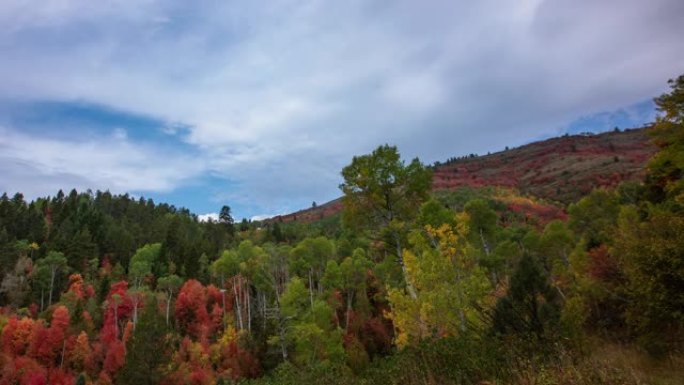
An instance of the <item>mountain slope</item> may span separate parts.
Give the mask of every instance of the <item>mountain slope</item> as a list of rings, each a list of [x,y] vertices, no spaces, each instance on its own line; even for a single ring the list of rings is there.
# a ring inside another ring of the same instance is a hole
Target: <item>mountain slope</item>
[[[452,190],[461,187],[477,187],[495,186],[518,189],[521,193],[565,204],[575,201],[596,187],[616,187],[621,181],[639,180],[644,177],[646,161],[656,152],[656,147],[651,143],[645,128],[595,134],[568,135],[528,144],[520,147],[483,156],[469,156],[451,160],[445,163],[438,163],[434,166],[433,191]],[[339,198],[319,206],[272,218],[281,222],[300,221],[309,222],[337,213],[342,210],[342,202]]]

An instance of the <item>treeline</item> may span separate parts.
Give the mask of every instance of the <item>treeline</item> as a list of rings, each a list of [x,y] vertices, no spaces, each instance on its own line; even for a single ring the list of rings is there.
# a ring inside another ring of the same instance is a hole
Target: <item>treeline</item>
[[[47,289],[44,284],[33,285],[33,292],[25,293],[13,287],[7,278],[18,265],[26,264],[26,258],[39,263],[53,251],[62,253],[66,259],[65,269],[59,269],[53,285],[61,289],[67,282],[67,272],[94,272],[105,262],[121,273],[128,270],[130,260],[136,250],[146,244],[161,243],[159,263],[154,272],[170,270],[186,277],[197,277],[202,267],[200,261],[216,254],[233,242],[234,226],[228,206],[223,208],[223,218],[217,222],[201,222],[186,209],[179,209],[169,204],[155,204],[152,200],[141,198],[136,200],[128,195],[115,195],[102,191],[79,193],[73,189],[67,196],[60,191],[55,197],[42,198],[27,203],[19,192],[10,198],[4,193],[0,198],[0,276],[4,277],[2,289],[4,303],[10,302],[18,307],[26,300],[19,294],[25,294],[35,302],[39,298],[40,292]]]
[[[219,222],[201,223],[186,211],[124,196],[73,194],[25,203],[21,197],[2,200],[3,309],[0,318],[0,384],[208,384],[244,382],[258,384],[460,384],[499,383],[644,384],[628,370],[596,361],[591,355],[592,338],[635,346],[657,359],[681,357],[684,332],[684,171],[684,76],[672,83],[672,92],[655,99],[663,114],[650,131],[661,151],[651,160],[645,182],[624,184],[615,190],[598,189],[570,206],[554,219],[519,209],[535,202],[506,190],[468,189],[431,196],[432,170],[417,159],[405,163],[394,146],[382,145],[370,154],[355,157],[343,171],[344,214],[312,225],[243,223],[236,228],[226,207]]]

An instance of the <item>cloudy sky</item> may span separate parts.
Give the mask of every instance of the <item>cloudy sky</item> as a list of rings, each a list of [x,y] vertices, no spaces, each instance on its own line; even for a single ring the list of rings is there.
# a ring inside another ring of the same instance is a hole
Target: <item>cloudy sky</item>
[[[22,192],[29,198],[53,194],[59,189],[104,189],[147,197],[186,207],[199,214],[215,212],[225,203],[231,206],[237,218],[287,212],[338,197],[339,171],[356,154],[363,154],[384,143],[396,144],[406,158],[418,156],[427,163],[473,152],[484,153],[568,132],[597,131],[642,124],[654,118],[652,97],[667,90],[666,80],[684,72],[684,3],[680,0],[559,0],[397,1],[375,0],[324,1],[44,0],[1,0],[0,11],[0,191]]]

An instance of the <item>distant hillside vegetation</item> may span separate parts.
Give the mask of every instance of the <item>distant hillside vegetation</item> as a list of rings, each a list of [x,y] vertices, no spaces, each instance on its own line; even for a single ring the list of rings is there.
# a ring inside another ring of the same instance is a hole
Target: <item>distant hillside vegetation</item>
[[[656,151],[647,134],[647,128],[613,131],[600,134],[591,134],[569,135],[532,143],[516,148],[482,156],[469,156],[452,159],[445,163],[437,163],[434,168],[433,191],[452,190],[461,187],[484,187],[488,186],[505,187],[517,189],[522,193],[565,204],[575,201],[597,187],[616,187],[621,181],[640,180],[644,176],[646,163]],[[310,222],[338,213],[342,208],[342,202],[339,198],[324,204],[271,219],[284,222],[297,221]]]

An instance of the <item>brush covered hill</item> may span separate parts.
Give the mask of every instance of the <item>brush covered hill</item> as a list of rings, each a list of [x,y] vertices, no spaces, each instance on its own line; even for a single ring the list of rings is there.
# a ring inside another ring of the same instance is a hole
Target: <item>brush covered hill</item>
[[[597,187],[614,187],[624,181],[639,180],[644,177],[646,164],[656,151],[656,147],[650,141],[646,128],[593,134],[566,135],[483,156],[471,155],[434,164],[433,191],[454,190],[465,187],[477,188],[486,187],[500,187],[517,190],[522,194],[565,205],[575,201]],[[272,218],[272,220],[283,222],[312,222],[336,214],[342,210],[342,199],[338,198],[327,203],[293,213]]]

